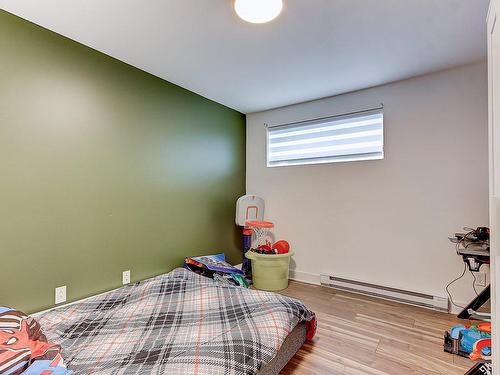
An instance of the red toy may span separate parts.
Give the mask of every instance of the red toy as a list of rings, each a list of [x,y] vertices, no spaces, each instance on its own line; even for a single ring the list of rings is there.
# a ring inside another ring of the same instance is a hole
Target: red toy
[[[256,249],[258,253],[265,254],[270,254],[272,253],[272,249],[270,245],[268,244],[263,244],[259,246],[258,245],[257,249]]]
[[[492,343],[491,338],[487,338],[476,341],[473,346],[473,351],[470,355],[469,358],[474,361],[485,360],[491,360],[491,354],[489,355],[484,355],[482,352],[484,348],[490,348],[492,347]]]
[[[272,245],[272,250],[275,250],[277,254],[284,254],[289,252],[290,248],[290,246],[288,242],[284,240],[280,240],[278,241]]]

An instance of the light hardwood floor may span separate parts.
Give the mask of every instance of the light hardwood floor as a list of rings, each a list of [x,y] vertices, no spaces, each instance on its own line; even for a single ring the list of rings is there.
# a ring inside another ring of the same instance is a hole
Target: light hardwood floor
[[[283,375],[321,374],[372,375],[441,374],[446,375],[463,374],[474,364],[467,359],[443,352],[443,337],[444,331],[459,323],[465,323],[452,315],[416,307],[340,291],[328,288],[291,281],[289,287],[279,293],[300,299],[316,313],[318,325],[315,339],[310,343],[306,343],[282,371]]]

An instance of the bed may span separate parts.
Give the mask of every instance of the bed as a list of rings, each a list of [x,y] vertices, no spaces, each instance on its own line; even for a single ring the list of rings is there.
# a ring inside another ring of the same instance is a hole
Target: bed
[[[78,303],[39,314],[37,319],[48,339],[61,345],[63,357],[68,368],[76,374],[192,374],[208,375],[217,374],[268,375],[277,374],[302,345],[307,337],[311,338],[315,329],[315,314],[298,300],[272,293],[247,289],[220,283],[180,268],[169,273],[129,285],[99,296],[93,297]]]

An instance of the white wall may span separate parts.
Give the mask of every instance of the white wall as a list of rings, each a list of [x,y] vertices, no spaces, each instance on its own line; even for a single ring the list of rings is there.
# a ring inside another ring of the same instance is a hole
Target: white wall
[[[445,297],[445,284],[462,272],[463,265],[447,237],[465,226],[488,225],[487,73],[486,63],[478,63],[369,89],[268,111],[247,115],[247,192],[262,196],[266,202],[266,218],[275,222],[277,236],[289,240],[296,253],[291,267],[296,278],[317,283],[322,273]],[[265,123],[272,125],[338,114],[374,107],[384,103],[385,137],[385,160],[270,168],[266,168]],[[473,297],[471,276],[452,289],[455,301],[464,302]]]

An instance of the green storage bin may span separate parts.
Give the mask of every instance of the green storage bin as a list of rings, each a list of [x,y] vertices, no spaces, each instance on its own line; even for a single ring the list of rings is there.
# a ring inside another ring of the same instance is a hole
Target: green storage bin
[[[273,254],[271,255],[259,254],[249,250],[245,255],[247,258],[251,260],[253,285],[257,289],[269,291],[275,291],[284,289],[288,287],[288,282],[290,258],[295,254],[291,252],[284,254]]]

